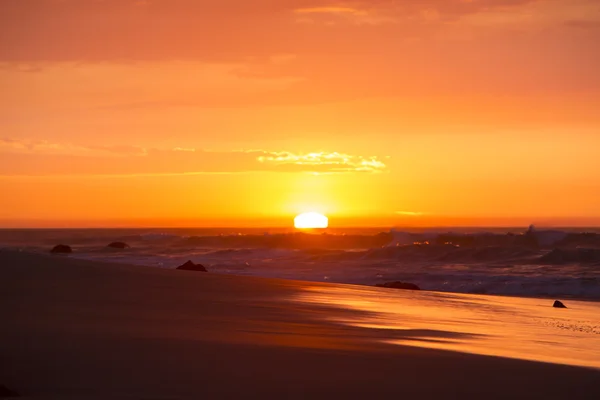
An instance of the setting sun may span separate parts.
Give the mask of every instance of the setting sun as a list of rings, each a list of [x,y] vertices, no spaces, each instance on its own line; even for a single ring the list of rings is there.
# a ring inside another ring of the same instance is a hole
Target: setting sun
[[[328,218],[324,215],[319,213],[313,212],[306,213],[300,214],[294,218],[294,224],[295,228],[300,229],[322,229],[328,227]]]

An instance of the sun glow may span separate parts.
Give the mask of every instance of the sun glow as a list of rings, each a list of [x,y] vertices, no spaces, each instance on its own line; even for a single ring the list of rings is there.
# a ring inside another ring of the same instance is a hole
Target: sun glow
[[[295,228],[300,229],[322,229],[328,227],[328,218],[324,215],[319,213],[313,212],[306,213],[300,214],[294,218],[294,224]]]

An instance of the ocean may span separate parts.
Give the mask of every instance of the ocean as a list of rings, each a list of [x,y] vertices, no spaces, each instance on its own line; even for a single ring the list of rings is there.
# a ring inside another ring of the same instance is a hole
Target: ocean
[[[413,229],[361,228],[329,229],[317,232],[299,232],[288,229],[181,228],[163,229],[0,229],[0,248],[46,253],[57,244],[67,244],[74,250],[68,257],[162,268],[175,268],[189,260],[203,264],[211,273],[257,276],[311,281],[371,285],[394,281],[412,282],[424,290],[478,294],[507,295],[529,297],[555,297],[600,300],[600,228],[587,228],[524,229],[526,228],[475,228]],[[115,241],[126,242],[131,247],[121,250],[107,248],[108,244]]]

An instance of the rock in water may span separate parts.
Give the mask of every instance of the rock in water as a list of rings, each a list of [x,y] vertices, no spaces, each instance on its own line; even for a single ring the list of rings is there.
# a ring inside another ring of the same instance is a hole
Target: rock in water
[[[187,261],[186,263],[182,265],[177,268],[179,270],[193,271],[204,272],[208,272],[206,268],[202,265],[200,264],[196,264],[191,261]]]
[[[129,245],[123,242],[113,242],[107,245],[108,248],[119,249],[125,249],[130,247]]]
[[[403,282],[395,281],[397,282],[389,282],[381,284],[377,284],[376,286],[379,287],[390,288],[394,289],[415,290],[420,290],[420,288],[416,285],[411,283]]]
[[[560,301],[556,300],[553,305],[554,308],[568,308]]]
[[[71,247],[67,245],[59,244],[60,245],[56,245],[51,251],[51,253],[56,254],[65,254],[72,253],[72,249]]]
[[[9,389],[3,385],[0,385],[0,398],[17,397],[19,397],[19,394]]]

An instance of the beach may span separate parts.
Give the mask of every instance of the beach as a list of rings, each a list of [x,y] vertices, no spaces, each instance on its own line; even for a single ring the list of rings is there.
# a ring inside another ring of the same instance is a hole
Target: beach
[[[420,398],[600,398],[600,323],[597,319],[599,303],[571,301],[567,310],[552,309],[550,300],[391,290],[381,288],[181,271],[149,267],[111,264],[73,258],[4,250],[0,252],[0,320],[0,383],[28,399],[163,399],[234,398],[358,398],[384,396],[414,396]]]

